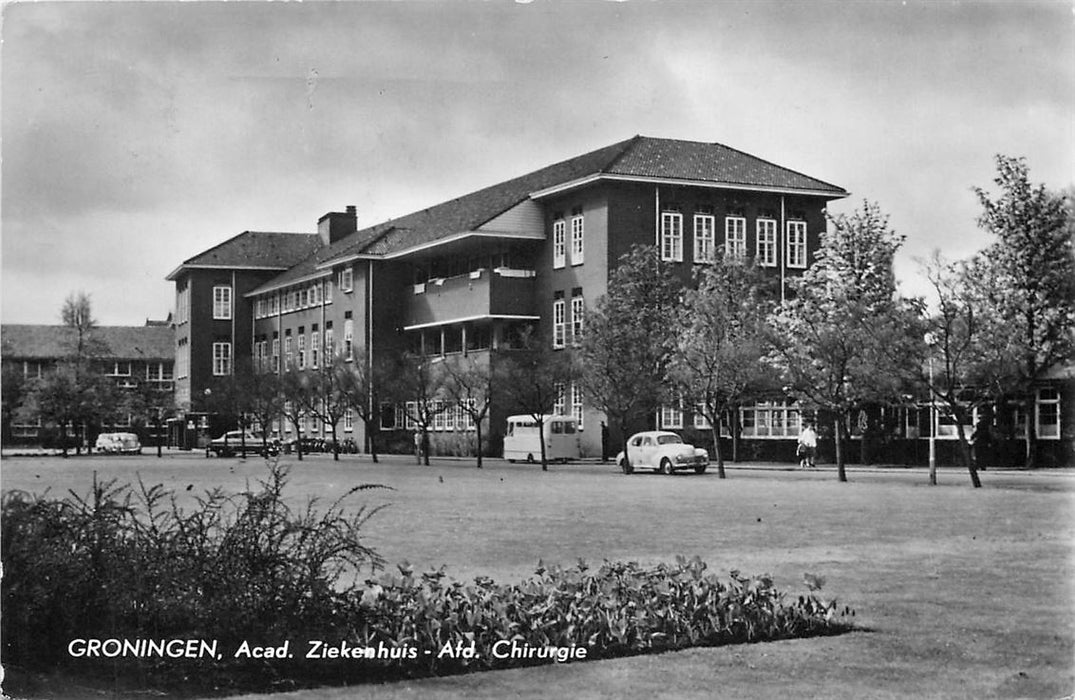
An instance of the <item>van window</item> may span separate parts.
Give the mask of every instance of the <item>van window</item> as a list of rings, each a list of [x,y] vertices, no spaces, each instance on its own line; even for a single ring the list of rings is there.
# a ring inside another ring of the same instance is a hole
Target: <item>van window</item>
[[[564,424],[559,421],[555,421],[551,423],[551,430],[552,434],[563,434],[564,430],[563,428]]]
[[[509,422],[507,426],[507,436],[512,436],[514,432],[514,428],[515,424],[511,422]]]
[[[574,421],[568,421],[564,423],[564,434],[573,434],[576,432],[575,425]]]

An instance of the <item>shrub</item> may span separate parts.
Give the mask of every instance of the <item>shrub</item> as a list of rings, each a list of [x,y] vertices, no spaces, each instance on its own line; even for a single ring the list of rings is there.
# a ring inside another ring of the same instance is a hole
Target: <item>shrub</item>
[[[604,658],[677,649],[841,633],[851,628],[852,610],[808,594],[788,603],[768,576],[744,577],[734,570],[727,585],[706,571],[706,564],[698,558],[677,557],[676,563],[644,568],[635,563],[605,563],[595,571],[582,562],[570,568],[539,566],[535,576],[516,585],[500,585],[480,576],[470,585],[446,579],[442,570],[417,575],[407,566],[369,582],[355,618],[363,622],[355,631],[356,643],[372,647],[383,645],[431,650],[474,646],[474,657],[419,655],[426,665],[418,669],[412,660],[391,661],[399,673],[444,673],[549,662],[544,655],[526,659],[494,657],[493,645],[504,639],[532,649],[586,647],[586,658]]]
[[[315,499],[295,510],[282,498],[288,470],[275,463],[256,489],[234,496],[211,491],[196,499],[197,506],[185,512],[163,487],[94,482],[90,494],[58,500],[16,492],[5,494],[2,508],[3,602],[3,663],[46,671],[61,662],[92,668],[91,661],[72,661],[66,651],[71,639],[216,639],[225,650],[247,640],[287,639],[299,632],[332,632],[337,624],[341,579],[366,567],[376,570],[382,563],[379,556],[360,541],[360,529],[379,508],[359,507],[347,515],[343,499],[377,485],[359,485],[321,511]],[[199,682],[222,685],[236,668],[207,659],[199,669],[169,659],[143,659],[135,671],[172,680],[175,673],[196,674]]]

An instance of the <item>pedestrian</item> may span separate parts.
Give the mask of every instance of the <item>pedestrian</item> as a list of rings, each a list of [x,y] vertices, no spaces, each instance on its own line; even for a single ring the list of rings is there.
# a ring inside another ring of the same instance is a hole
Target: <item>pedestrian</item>
[[[600,424],[600,433],[602,457],[602,462],[607,462],[609,458],[609,432],[606,424],[603,420]]]
[[[422,432],[418,430],[415,430],[413,438],[414,444],[414,451],[417,463],[422,464]]]
[[[817,445],[817,435],[812,421],[807,421],[804,426],[799,435],[797,445],[797,456],[799,457],[801,469],[811,469],[815,468],[815,460]]]

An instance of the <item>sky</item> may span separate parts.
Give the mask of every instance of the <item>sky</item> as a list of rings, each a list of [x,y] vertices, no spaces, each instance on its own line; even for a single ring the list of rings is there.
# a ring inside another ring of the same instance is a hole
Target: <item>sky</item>
[[[845,188],[853,195],[828,206],[831,213],[849,213],[869,199],[889,215],[891,228],[906,238],[895,267],[904,294],[925,293],[921,262],[936,250],[952,260],[966,257],[990,242],[975,222],[981,208],[972,187],[993,188],[996,153],[1027,158],[1031,179],[1057,191],[1075,184],[1075,6],[1070,2],[534,2],[38,2],[5,4],[0,29],[0,319],[5,323],[58,323],[63,300],[72,292],[88,292],[101,325],[127,325],[165,317],[174,304],[174,290],[164,277],[184,260],[245,230],[314,232],[319,216],[355,204],[362,228],[637,135],[723,143]]]

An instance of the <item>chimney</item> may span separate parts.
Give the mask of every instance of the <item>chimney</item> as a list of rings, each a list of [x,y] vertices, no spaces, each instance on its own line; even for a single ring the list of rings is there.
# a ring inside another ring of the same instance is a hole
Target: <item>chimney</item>
[[[357,231],[357,214],[355,205],[348,205],[345,212],[328,212],[318,220],[318,232],[322,240],[326,245],[334,243]]]

